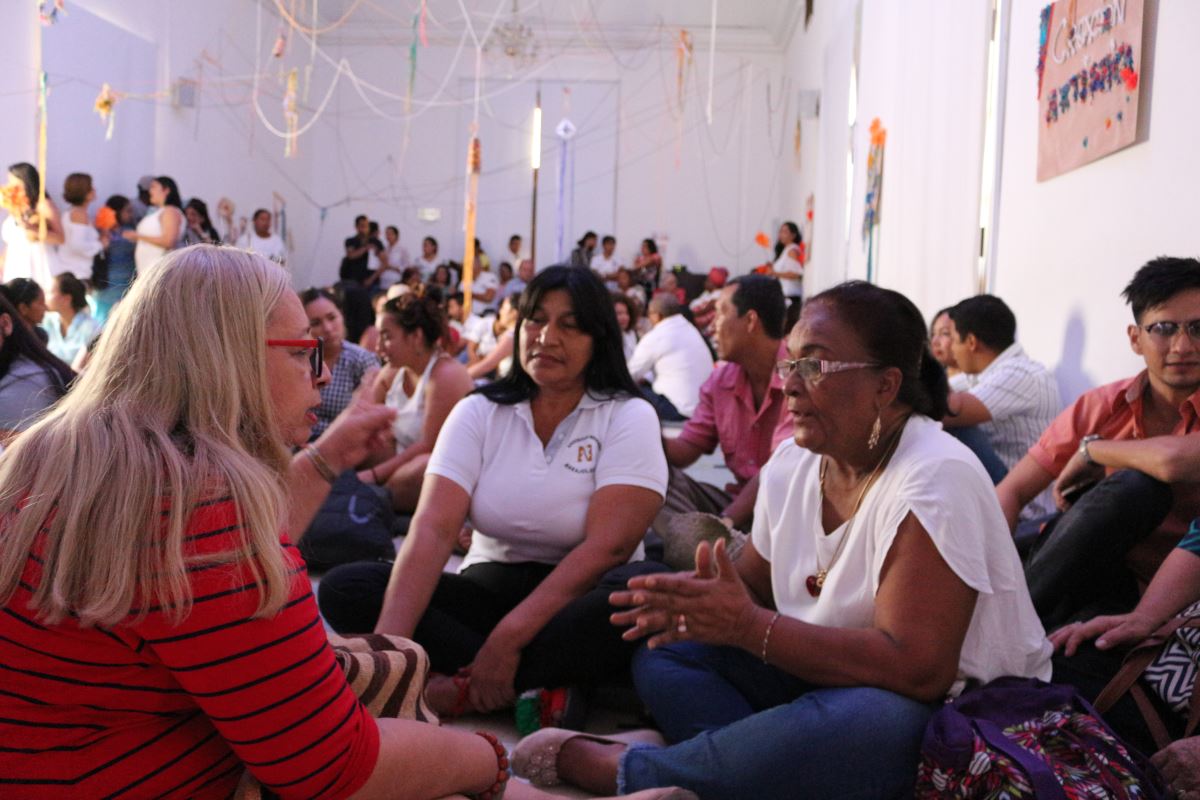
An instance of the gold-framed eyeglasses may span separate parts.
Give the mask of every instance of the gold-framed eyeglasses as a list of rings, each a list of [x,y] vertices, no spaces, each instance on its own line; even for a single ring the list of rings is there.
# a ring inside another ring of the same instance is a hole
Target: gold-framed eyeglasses
[[[787,359],[776,362],[774,369],[779,378],[785,381],[794,374],[798,374],[808,385],[816,385],[827,375],[851,370],[867,368],[876,368],[883,365],[873,362],[852,362],[832,361],[811,357],[797,359]]]

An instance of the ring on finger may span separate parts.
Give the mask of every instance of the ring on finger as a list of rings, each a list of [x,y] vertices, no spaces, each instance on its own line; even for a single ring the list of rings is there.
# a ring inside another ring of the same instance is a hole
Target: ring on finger
[[[677,617],[676,631],[681,634],[686,634],[688,630],[686,615],[680,613]]]

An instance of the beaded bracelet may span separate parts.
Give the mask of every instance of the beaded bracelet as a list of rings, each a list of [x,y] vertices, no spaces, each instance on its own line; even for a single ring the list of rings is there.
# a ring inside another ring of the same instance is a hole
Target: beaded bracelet
[[[774,626],[782,614],[777,611],[766,628],[762,642],[761,653],[761,659],[764,664],[768,663],[768,656],[767,652],[769,640]]]
[[[477,735],[483,738],[492,746],[497,758],[497,774],[496,781],[489,788],[482,792],[470,796],[476,800],[502,800],[508,781],[512,775],[506,749],[493,734],[483,731],[476,731]]]

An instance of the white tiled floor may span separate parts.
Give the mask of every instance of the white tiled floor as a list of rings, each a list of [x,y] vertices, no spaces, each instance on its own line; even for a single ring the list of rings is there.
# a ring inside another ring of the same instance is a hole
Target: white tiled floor
[[[485,730],[494,734],[511,749],[519,739],[511,711],[489,715],[465,717],[445,724],[469,730]],[[586,731],[602,735],[626,731],[638,724],[638,718],[631,713],[615,711],[603,708],[590,708]],[[732,480],[732,476],[719,453],[704,457],[686,470],[695,479],[722,487]],[[586,798],[592,796],[567,787],[558,787],[551,792],[563,798]],[[445,570],[455,572],[461,562],[460,557],[453,555]],[[312,576],[314,595],[318,590],[320,576]],[[677,435],[679,429],[669,427],[664,430],[666,436]]]

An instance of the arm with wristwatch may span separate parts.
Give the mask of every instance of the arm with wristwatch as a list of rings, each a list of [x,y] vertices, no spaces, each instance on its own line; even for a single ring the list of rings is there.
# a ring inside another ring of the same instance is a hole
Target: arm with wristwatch
[[[1081,488],[1089,486],[1103,478],[1107,472],[1120,469],[1134,469],[1165,483],[1190,482],[1200,480],[1200,433],[1194,434],[1159,436],[1142,439],[1107,439],[1095,434],[1084,436],[1075,455],[1069,460],[1055,482],[1055,499],[1061,509],[1073,503],[1071,496]]]

